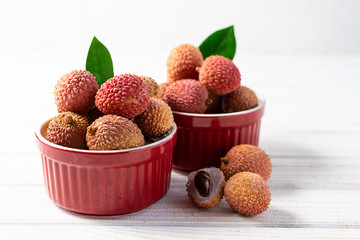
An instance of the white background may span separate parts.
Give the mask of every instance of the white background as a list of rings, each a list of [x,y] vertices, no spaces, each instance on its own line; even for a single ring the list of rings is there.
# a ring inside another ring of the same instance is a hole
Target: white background
[[[360,95],[360,1],[350,0],[287,1],[283,0],[233,1],[86,1],[0,1],[0,223],[0,239],[126,239],[128,235],[137,238],[171,239],[188,238],[208,239],[213,238],[238,239],[240,235],[246,239],[290,239],[346,238],[355,239],[360,237],[359,207],[360,177]],[[245,218],[233,212],[223,200],[219,207],[208,211],[195,208],[189,201],[185,191],[186,177],[173,171],[171,189],[162,200],[143,211],[122,216],[102,217],[85,216],[62,210],[51,203],[44,188],[40,156],[35,144],[34,132],[42,122],[57,114],[53,98],[53,89],[60,76],[72,70],[84,68],[88,48],[94,35],[108,47],[113,59],[115,74],[128,73],[149,75],[159,82],[166,81],[166,59],[171,49],[182,43],[191,43],[198,46],[211,32],[234,24],[237,41],[237,51],[234,61],[242,75],[242,84],[250,87],[266,97],[266,107],[261,128],[260,145],[272,158],[273,172],[268,182],[272,193],[271,205],[265,213],[253,218]]]
[[[264,0],[246,1],[196,1],[192,0],[176,1],[44,1],[0,1],[0,15],[1,41],[0,52],[26,51],[28,53],[40,52],[53,53],[81,53],[85,55],[92,36],[95,35],[107,45],[113,54],[117,62],[124,53],[149,54],[168,53],[174,46],[181,43],[188,42],[199,45],[205,37],[215,30],[234,24],[238,41],[238,54],[360,54],[360,35],[359,20],[360,1],[352,0],[343,1],[339,0],[298,0],[294,1],[278,0],[268,1]]]

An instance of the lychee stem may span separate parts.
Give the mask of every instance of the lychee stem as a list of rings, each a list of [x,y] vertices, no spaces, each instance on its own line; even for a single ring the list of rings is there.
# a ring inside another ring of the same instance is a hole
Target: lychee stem
[[[70,116],[65,116],[65,120],[66,124],[72,124],[73,122],[73,118]]]
[[[209,98],[207,100],[206,98],[205,105],[207,106],[211,104],[212,102],[213,104],[213,100]]]
[[[226,164],[228,163],[228,159],[226,157],[222,157],[221,159],[220,157],[221,163],[222,161],[225,165]]]
[[[88,132],[90,135],[94,135],[97,129],[98,128],[94,127],[90,126],[89,128],[88,126]]]

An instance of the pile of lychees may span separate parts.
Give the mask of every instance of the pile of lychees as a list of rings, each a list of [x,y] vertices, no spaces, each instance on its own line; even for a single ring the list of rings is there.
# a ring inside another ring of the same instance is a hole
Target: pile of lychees
[[[152,142],[167,135],[173,124],[173,116],[170,107],[163,101],[159,99],[160,93],[159,85],[152,78],[144,76],[139,76],[132,74],[123,74],[110,78],[98,88],[98,84],[94,76],[89,71],[83,70],[75,70],[62,76],[56,84],[54,92],[55,100],[59,114],[50,121],[46,133],[46,139],[51,142],[60,145],[73,148],[95,150],[117,150],[138,147],[144,145],[147,141]]]
[[[232,147],[227,153],[225,157],[221,158],[221,164],[220,168],[205,168],[189,173],[187,187],[188,195],[191,200],[196,206],[204,208],[211,208],[219,204],[224,196],[230,207],[239,213],[248,216],[255,216],[265,211],[269,206],[271,199],[271,193],[268,185],[266,182],[270,177],[272,170],[272,166],[271,161],[267,154],[260,148],[256,146],[246,144],[243,144]]]
[[[258,99],[255,93],[251,89],[244,86],[240,86],[241,78],[240,72],[232,60],[220,55],[213,55],[208,57],[204,60],[201,51],[196,47],[190,44],[182,44],[173,49],[167,59],[167,82],[160,85],[162,98],[171,108],[174,111],[193,113],[223,113],[236,112],[250,109],[258,106]]]

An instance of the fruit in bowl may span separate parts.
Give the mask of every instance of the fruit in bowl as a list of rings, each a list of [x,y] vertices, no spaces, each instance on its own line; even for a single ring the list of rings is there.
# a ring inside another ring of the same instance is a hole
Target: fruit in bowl
[[[178,141],[174,151],[174,168],[187,171],[193,171],[201,168],[214,167],[220,167],[220,160],[231,147],[240,144],[247,144],[258,145],[260,130],[261,119],[264,113],[265,99],[243,84],[240,72],[236,65],[230,58],[220,55],[209,53],[208,49],[197,49],[193,44],[191,48],[180,47],[187,44],[183,44],[171,50],[168,60],[168,81],[161,84],[161,98],[172,108],[175,121],[178,127]],[[184,56],[191,56],[198,59],[200,55],[193,52],[199,52],[208,53],[203,61],[197,60],[195,64],[192,60],[188,64],[180,57],[173,57],[174,53]],[[169,73],[174,72],[174,66],[181,66],[176,69],[176,76],[186,76],[185,79],[169,77]],[[192,79],[188,79],[190,71]]]
[[[103,215],[122,214],[139,210],[147,207],[159,200],[167,193],[170,184],[173,154],[173,150],[176,142],[177,130],[170,107],[158,97],[160,88],[156,81],[149,77],[132,74],[120,74],[115,76],[103,73],[112,71],[112,64],[110,71],[100,72],[96,70],[105,68],[91,67],[87,70],[75,70],[63,75],[55,85],[54,94],[58,115],[45,122],[35,133],[38,147],[41,154],[46,189],[50,198],[58,205],[69,210],[86,214]],[[97,57],[91,58],[93,48],[97,48],[95,52],[108,51],[95,37],[88,53],[87,65],[111,62],[108,58],[96,63]]]

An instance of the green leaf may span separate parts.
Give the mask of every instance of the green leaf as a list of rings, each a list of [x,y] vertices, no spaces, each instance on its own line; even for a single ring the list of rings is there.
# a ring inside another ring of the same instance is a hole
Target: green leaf
[[[110,53],[106,47],[94,36],[89,49],[86,61],[86,70],[92,73],[96,78],[99,87],[108,79],[113,77],[114,75],[113,68],[113,64]]]
[[[199,48],[203,55],[204,59],[212,55],[221,55],[228,58],[232,60],[234,58],[236,50],[236,42],[234,30],[234,26],[231,26],[226,28],[216,31],[203,41],[203,42],[199,47]]]

